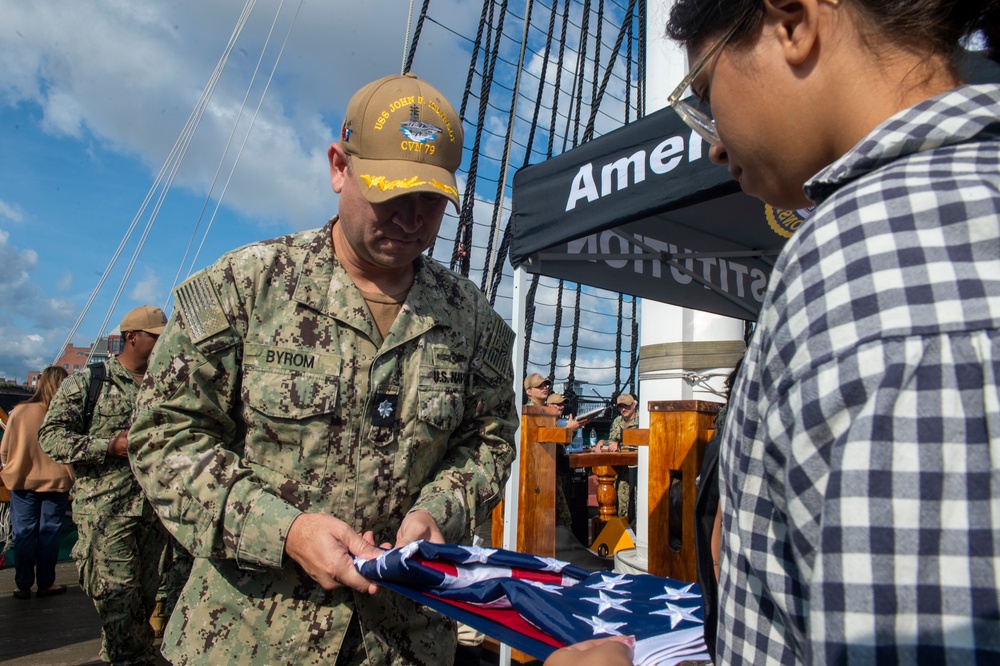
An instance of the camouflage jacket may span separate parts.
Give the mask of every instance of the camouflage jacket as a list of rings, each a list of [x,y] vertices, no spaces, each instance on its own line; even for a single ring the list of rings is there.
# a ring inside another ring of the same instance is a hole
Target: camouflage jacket
[[[636,429],[639,425],[639,421],[638,410],[631,420],[626,421],[621,414],[615,417],[609,430],[608,441],[613,441],[622,444],[623,431],[629,429]]]
[[[129,371],[114,357],[105,362],[105,377],[89,429],[84,428],[84,412],[92,371],[87,368],[66,378],[54,396],[39,432],[39,442],[43,450],[56,462],[71,464],[77,477],[72,491],[74,512],[83,515],[139,516],[143,514],[145,502],[143,494],[126,458],[106,455],[110,444],[121,432],[129,430],[139,387]]]
[[[389,649],[378,659],[370,646],[379,640],[402,642],[385,623],[419,625],[395,607],[392,594],[348,605],[348,592],[325,593],[282,557],[290,522],[302,511],[324,511],[348,523],[358,533],[373,529],[377,543],[393,541],[402,518],[413,509],[428,510],[449,542],[464,540],[498,502],[514,456],[513,435],[516,426],[511,359],[512,333],[474,285],[424,258],[417,259],[415,282],[386,339],[382,340],[364,299],[332,252],[331,229],[335,219],[322,228],[248,246],[227,255],[176,290],[176,307],[151,359],[129,445],[137,475],[170,531],[197,557],[213,559],[197,562],[181,603],[189,613],[182,637],[171,622],[163,652],[196,664],[246,657],[277,663],[327,663],[335,656],[354,604],[361,608],[371,664],[437,660],[435,651]],[[246,625],[256,639],[252,655],[236,640],[225,646],[189,640],[191,632],[205,632],[226,621]],[[429,642],[442,640],[424,631]],[[243,595],[256,599],[251,609]],[[193,590],[198,575],[206,579]]]

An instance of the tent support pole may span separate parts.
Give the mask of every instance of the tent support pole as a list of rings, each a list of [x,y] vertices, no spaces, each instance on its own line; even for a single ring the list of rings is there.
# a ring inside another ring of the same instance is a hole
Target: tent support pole
[[[524,365],[524,344],[526,313],[527,274],[523,267],[519,267],[514,270],[512,315],[511,319],[515,333],[512,362],[514,370],[514,392],[520,403],[522,394],[522,382],[519,375]],[[502,548],[509,550],[516,550],[517,546],[520,451],[516,451],[516,456],[512,463],[509,478],[504,491],[503,540]],[[500,643],[499,666],[510,666],[512,654],[510,646]],[[514,435],[515,449],[519,448],[521,419],[519,415],[517,429]]]

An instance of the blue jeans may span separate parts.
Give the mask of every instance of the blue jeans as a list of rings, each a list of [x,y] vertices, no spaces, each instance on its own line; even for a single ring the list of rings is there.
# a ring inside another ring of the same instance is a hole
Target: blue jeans
[[[69,496],[69,492],[37,492],[30,490],[11,490],[11,517],[14,534],[15,584],[20,590],[29,590],[37,580],[39,590],[51,587],[55,581],[55,568],[59,555],[61,525],[66,512]]]

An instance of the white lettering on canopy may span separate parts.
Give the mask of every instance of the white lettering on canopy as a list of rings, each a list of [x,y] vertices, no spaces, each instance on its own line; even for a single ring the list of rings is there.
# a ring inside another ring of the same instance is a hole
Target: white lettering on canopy
[[[759,304],[763,302],[768,280],[768,275],[758,268],[752,268],[731,258],[702,257],[697,259],[687,258],[677,261],[688,273],[671,264],[669,272],[663,271],[663,261],[639,258],[632,260],[619,258],[589,259],[592,263],[602,263],[614,271],[630,268],[636,275],[648,275],[655,279],[668,279],[680,285],[690,285],[693,281],[692,274],[697,275],[720,291],[732,294],[739,298],[751,298]],[[567,242],[566,255],[593,254],[649,254],[647,249],[609,230]],[[692,253],[694,250],[677,246],[652,237],[636,236],[638,241],[656,250],[676,254]]]
[[[581,165],[573,180],[565,208],[567,212],[574,209],[579,201],[584,200],[589,203],[617,192],[625,191],[630,185],[642,182],[646,179],[647,154],[645,149],[641,149],[630,155],[616,159],[601,167],[601,186],[599,190],[594,174],[595,167],[592,162]],[[649,172],[656,175],[665,175],[680,165],[685,155],[685,142],[682,136],[672,136],[662,141],[649,152],[648,159]],[[692,162],[702,157],[702,140],[693,130],[688,141],[687,161]]]

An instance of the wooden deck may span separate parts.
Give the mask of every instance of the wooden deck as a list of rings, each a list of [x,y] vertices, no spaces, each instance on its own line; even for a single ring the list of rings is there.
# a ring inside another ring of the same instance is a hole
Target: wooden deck
[[[0,570],[0,662],[12,666],[80,666],[100,665],[100,621],[93,604],[80,588],[75,564],[71,562],[59,562],[56,583],[68,585],[68,592],[63,595],[39,599],[21,600],[11,596],[14,589],[14,569],[10,567]],[[162,657],[159,664],[170,665]]]

